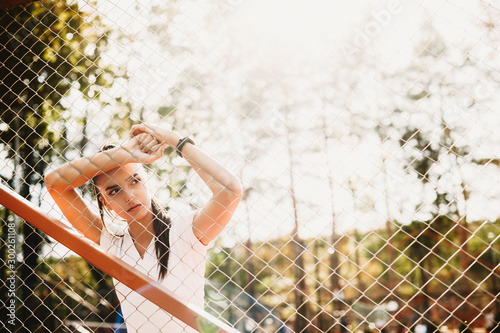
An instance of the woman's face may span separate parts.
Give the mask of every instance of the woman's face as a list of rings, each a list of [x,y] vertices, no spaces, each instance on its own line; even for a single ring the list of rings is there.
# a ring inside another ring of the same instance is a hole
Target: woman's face
[[[96,177],[96,184],[100,194],[99,199],[107,209],[112,210],[120,217],[128,222],[134,220],[139,221],[146,217],[151,210],[151,197],[145,185],[146,180],[142,164],[136,163],[131,163],[109,171]]]

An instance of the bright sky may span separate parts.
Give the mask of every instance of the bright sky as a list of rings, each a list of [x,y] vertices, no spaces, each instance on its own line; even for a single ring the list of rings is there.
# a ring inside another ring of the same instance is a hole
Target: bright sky
[[[441,36],[448,41],[462,41],[468,38],[481,38],[485,29],[479,29],[477,17],[482,17],[488,1],[483,1],[484,7],[479,6],[479,1],[457,0],[453,1],[439,0],[424,0],[420,1],[398,0],[371,1],[367,0],[344,1],[317,0],[257,0],[253,1],[231,1],[237,3],[227,16],[234,43],[251,54],[254,59],[258,59],[264,64],[276,69],[282,66],[291,67],[295,62],[304,66],[324,66],[326,58],[340,55],[344,56],[360,48],[370,48],[370,54],[378,56],[390,66],[401,66],[407,64],[412,51],[415,38],[420,38],[419,32],[423,21],[432,18],[432,23]]]
[[[352,1],[348,5],[339,6],[338,1],[316,0],[258,0],[256,1],[243,1],[229,16],[229,24],[235,36],[233,40],[237,42],[242,49],[251,50],[253,56],[269,65],[278,66],[285,64],[289,66],[295,62],[306,63],[323,62],[340,40],[344,38],[362,11],[366,11],[366,2]]]

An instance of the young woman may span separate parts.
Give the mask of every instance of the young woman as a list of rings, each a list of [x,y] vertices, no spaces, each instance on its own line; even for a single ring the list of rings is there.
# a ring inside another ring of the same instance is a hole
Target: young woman
[[[46,175],[45,180],[49,192],[67,219],[88,238],[157,281],[173,292],[203,309],[205,260],[206,246],[216,238],[230,220],[241,198],[242,189],[238,180],[220,164],[196,147],[193,141],[165,128],[142,124],[131,127],[129,139],[119,146],[109,146],[92,156],[77,159],[60,167]],[[164,148],[168,145],[174,147],[179,155],[186,159],[208,187],[213,195],[203,207],[168,217],[155,201],[147,189],[147,178],[142,165],[152,163],[162,157]],[[192,332],[190,328],[121,283],[114,280],[116,292],[120,301],[128,332]],[[100,214],[93,213],[75,189],[90,181],[94,187]],[[111,212],[126,222],[127,227],[118,229],[117,224],[106,222],[104,212]]]

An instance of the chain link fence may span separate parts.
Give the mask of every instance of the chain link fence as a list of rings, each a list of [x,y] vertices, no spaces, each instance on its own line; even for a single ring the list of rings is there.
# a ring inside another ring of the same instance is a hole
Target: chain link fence
[[[2,182],[51,215],[69,224],[45,188],[44,175],[67,162],[96,153],[105,141],[124,142],[134,124],[155,123],[192,137],[198,146],[238,176],[244,189],[237,211],[206,254],[204,307],[207,312],[241,332],[492,332],[499,329],[500,237],[499,75],[500,7],[495,0],[446,1],[392,0],[373,2],[215,0],[210,2],[181,0],[161,1],[63,0],[35,2],[1,9],[0,54],[0,174]],[[126,332],[121,307],[111,277],[0,205],[2,221],[0,256],[2,330],[13,332]],[[148,179],[161,205],[173,216],[186,209],[199,209],[211,196],[198,174],[169,147],[163,159],[148,166]],[[82,186],[81,196],[98,211],[90,190]]]

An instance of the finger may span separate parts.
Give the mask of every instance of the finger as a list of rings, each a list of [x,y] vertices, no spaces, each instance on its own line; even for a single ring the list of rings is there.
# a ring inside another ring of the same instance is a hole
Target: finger
[[[143,145],[148,144],[150,135],[146,133],[141,133],[136,136],[142,146]]]
[[[147,136],[149,137],[145,138],[144,142],[144,147],[151,151],[153,146],[157,144],[158,144],[158,142],[153,136],[149,135]]]
[[[135,135],[135,138],[140,142],[144,141],[145,139],[148,135],[147,133],[139,133]]]
[[[131,131],[131,135],[136,135],[140,133],[146,133],[151,135],[159,141],[164,141],[162,137],[159,135],[157,131],[159,127],[157,125],[151,124],[138,124],[140,125],[136,125],[132,126]]]
[[[151,134],[146,133],[142,133],[137,136],[140,138],[141,143],[142,143],[146,144],[155,139]]]
[[[150,135],[148,135],[148,137],[144,139],[142,144],[141,147],[142,150],[147,153],[151,153],[154,154],[159,147],[160,144],[159,141]]]
[[[144,147],[144,142],[147,137],[147,135],[146,133],[142,133],[140,134],[139,134],[134,137],[136,140],[139,147],[140,148],[142,149],[143,145]]]
[[[158,142],[158,144],[153,147],[153,152],[154,150],[155,154],[161,157],[163,156],[163,152],[164,152],[168,145],[167,143],[162,143]]]
[[[163,155],[164,150],[169,146],[167,142],[166,144],[165,142],[161,144],[160,150],[162,153]]]
[[[136,143],[139,150],[143,152],[145,152],[145,149],[147,142],[146,142],[148,134],[142,133],[134,137]]]
[[[130,130],[130,135],[132,136],[136,136],[140,134],[150,134],[151,132],[147,127],[142,124],[138,124],[140,125],[133,125]]]
[[[135,137],[131,137],[127,140],[126,141],[129,148],[132,149],[139,147],[141,143],[141,141],[140,137],[134,136]]]
[[[158,142],[156,140],[156,144],[152,145],[150,148],[150,152],[155,155],[160,156],[160,157],[163,156],[163,151],[160,150],[162,145]]]
[[[129,133],[130,137],[134,137],[135,136],[141,132],[138,125],[133,125],[130,130]]]
[[[154,154],[156,151],[155,146],[156,146],[160,143],[156,140],[154,139],[150,141],[144,146],[144,150],[145,148],[149,154],[150,153]]]

